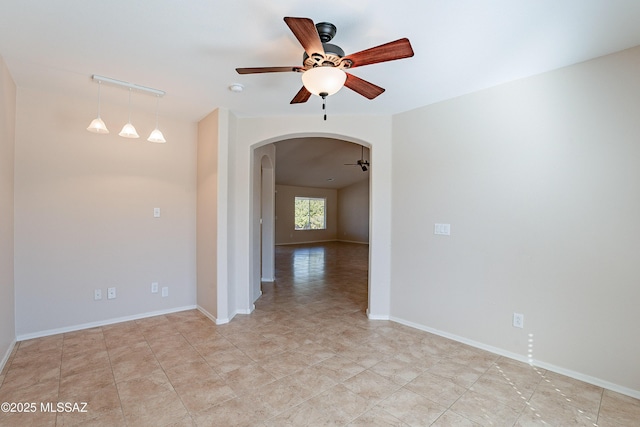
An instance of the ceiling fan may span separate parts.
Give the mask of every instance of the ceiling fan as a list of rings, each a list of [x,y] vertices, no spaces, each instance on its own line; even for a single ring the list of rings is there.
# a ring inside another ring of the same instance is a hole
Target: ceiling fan
[[[365,160],[364,159],[364,146],[361,146],[361,159],[356,162],[357,163],[347,164],[343,164],[346,165],[353,165],[360,166],[363,172],[366,172],[370,166],[370,165],[369,161]]]
[[[304,49],[303,66],[256,67],[252,68],[235,68],[239,74],[248,74],[282,72],[295,72],[302,73],[303,86],[290,102],[291,104],[304,103],[314,94],[324,98],[338,91],[343,85],[369,99],[374,99],[386,90],[345,71],[362,66],[411,57],[415,54],[408,39],[404,38],[345,56],[344,51],[338,46],[329,43],[337,32],[335,25],[325,22],[315,24],[310,18],[290,17],[285,17],[284,20]]]

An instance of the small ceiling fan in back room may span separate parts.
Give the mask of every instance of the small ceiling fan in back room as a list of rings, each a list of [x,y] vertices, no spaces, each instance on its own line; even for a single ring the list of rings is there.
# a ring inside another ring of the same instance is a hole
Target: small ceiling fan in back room
[[[314,94],[320,96],[323,100],[323,109],[325,109],[326,97],[335,93],[344,86],[371,100],[383,93],[385,89],[345,71],[358,67],[411,57],[415,54],[408,39],[404,38],[345,56],[344,52],[340,47],[330,43],[337,31],[335,25],[325,22],[315,24],[310,18],[290,17],[285,17],[284,20],[304,49],[302,66],[291,66],[236,68],[238,74],[250,74],[284,72],[293,72],[302,73],[303,86],[290,102],[291,104],[304,103]],[[326,112],[323,117],[326,121]]]
[[[344,164],[345,165],[352,166],[350,165],[359,166],[362,170],[364,172],[366,172],[370,166],[370,165],[369,161],[364,159],[364,146],[361,146],[361,157],[356,163],[352,163]]]

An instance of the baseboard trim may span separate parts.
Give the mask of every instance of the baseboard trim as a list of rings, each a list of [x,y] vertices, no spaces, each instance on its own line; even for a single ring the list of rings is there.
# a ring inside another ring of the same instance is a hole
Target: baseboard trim
[[[575,371],[534,359],[530,359],[526,356],[511,352],[506,350],[442,331],[399,318],[391,316],[389,320],[420,330],[427,332],[484,350],[502,356],[522,362],[585,382],[600,387],[638,399],[640,399],[640,391],[635,390]]]
[[[219,325],[229,323],[230,319],[219,319],[202,307],[202,306],[198,305],[195,308],[217,325]]]
[[[337,241],[342,243],[346,243],[359,244],[368,245],[369,243],[369,241],[358,241],[344,240],[338,239]]]
[[[62,333],[72,332],[87,329],[135,320],[167,314],[196,309],[198,306],[192,305],[163,310],[161,310],[116,318],[109,319],[102,321],[91,322],[67,327],[47,330],[38,332],[19,335],[16,337],[17,341],[21,341],[55,335]]]
[[[0,361],[0,373],[3,370],[10,357],[15,346],[18,340],[14,339],[12,343],[9,346],[3,357]]]
[[[389,315],[375,315],[370,313],[369,309],[367,309],[366,312],[367,318],[370,320],[391,320]]]
[[[280,243],[276,243],[275,246],[298,245],[310,244],[317,243],[324,243],[335,242],[338,240],[333,239],[331,240],[318,240],[312,241],[292,242]]]

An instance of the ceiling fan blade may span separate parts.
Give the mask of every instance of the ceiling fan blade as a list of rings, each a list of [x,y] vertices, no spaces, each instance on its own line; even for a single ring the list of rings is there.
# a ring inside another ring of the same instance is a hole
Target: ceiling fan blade
[[[347,77],[344,85],[350,89],[362,95],[369,99],[374,99],[386,90],[367,81],[346,72]]]
[[[310,92],[303,86],[300,90],[294,97],[291,101],[290,104],[304,103],[307,102],[311,95],[311,92]]]
[[[285,17],[284,20],[298,40],[306,52],[310,57],[314,54],[320,54],[324,55],[324,49],[316,28],[312,20],[308,18]]]
[[[240,74],[251,74],[261,73],[284,72],[296,72],[303,71],[303,68],[298,66],[285,66],[283,67],[264,67],[242,68],[236,68],[236,71]]]
[[[352,54],[343,58],[343,61],[351,61],[351,68],[378,63],[412,57],[414,53],[408,38],[404,38]]]

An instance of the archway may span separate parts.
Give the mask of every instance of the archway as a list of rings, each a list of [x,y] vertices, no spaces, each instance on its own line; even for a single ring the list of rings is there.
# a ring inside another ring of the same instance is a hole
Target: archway
[[[275,187],[275,176],[278,166],[275,153],[277,143],[295,139],[302,139],[325,138],[339,140],[343,143],[357,147],[349,157],[348,162],[354,162],[361,157],[360,146],[365,147],[369,150],[368,159],[374,154],[371,150],[372,145],[362,141],[335,135],[284,136],[280,139],[273,138],[261,144],[255,144],[251,147],[253,163],[251,170],[253,185],[251,199],[253,203],[251,223],[253,231],[249,234],[254,237],[251,242],[251,251],[254,255],[252,262],[252,268],[254,272],[252,276],[252,304],[261,296],[261,281],[272,281],[275,275],[275,269],[270,271],[273,275],[268,274],[264,267],[265,263],[275,267],[275,245],[277,238],[271,233],[275,231],[275,200],[276,196]],[[371,312],[372,300],[388,298],[385,292],[378,292],[379,286],[372,286],[371,277],[376,271],[372,264],[372,252],[370,251],[369,259],[368,290],[368,296],[369,300],[367,314],[371,318],[389,318],[385,316],[377,316]],[[368,221],[368,231],[364,242],[368,243],[371,250],[372,230],[372,213],[371,196],[374,191],[371,178],[367,178],[366,193],[366,213]],[[361,173],[361,168],[353,168]],[[336,232],[336,240],[341,240]],[[353,153],[358,156],[353,158]],[[343,165],[342,161],[338,164]]]

